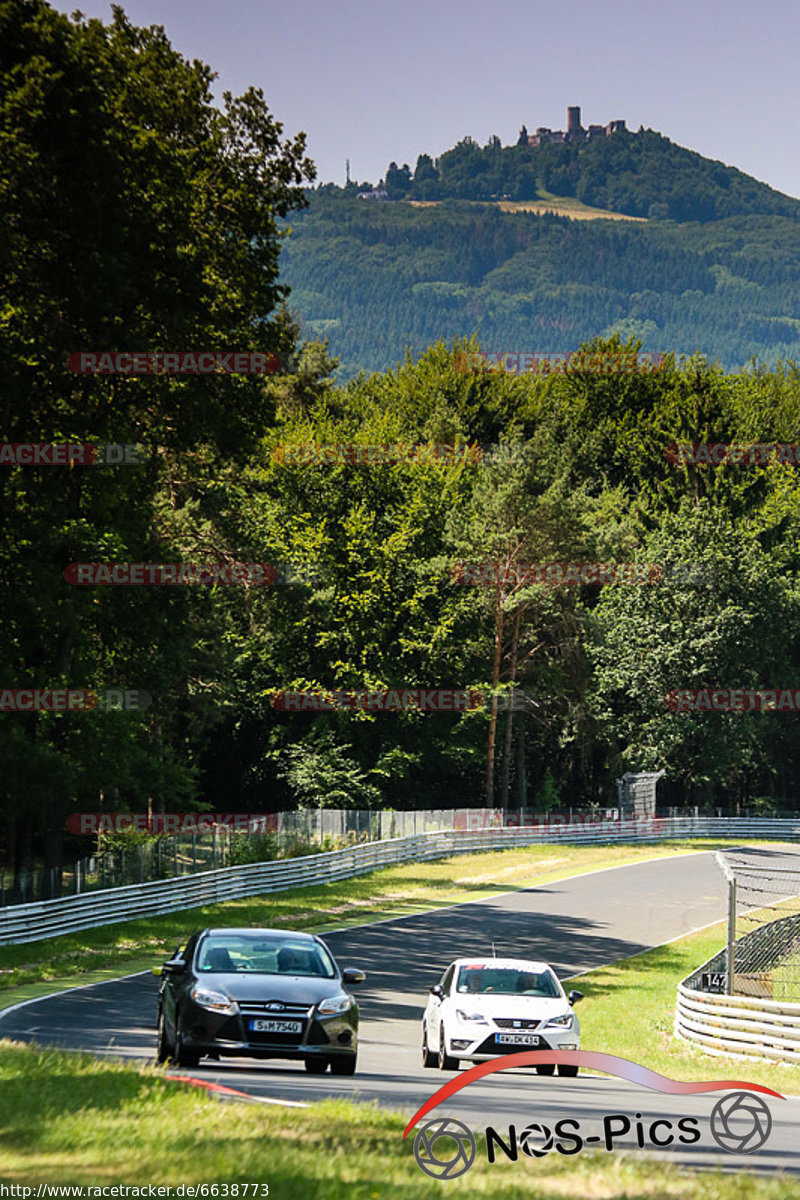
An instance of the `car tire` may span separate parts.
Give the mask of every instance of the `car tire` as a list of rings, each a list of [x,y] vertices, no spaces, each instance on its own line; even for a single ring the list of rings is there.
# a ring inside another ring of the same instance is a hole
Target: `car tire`
[[[579,1072],[578,1065],[558,1064],[558,1073],[560,1077],[577,1077]]]
[[[181,1067],[194,1068],[198,1066],[200,1058],[200,1052],[187,1048],[184,1041],[183,1022],[181,1017],[177,1015],[176,1022],[176,1038],[173,1056],[176,1063]]]
[[[459,1060],[446,1054],[444,1034],[443,1026],[440,1032],[440,1047],[438,1057],[438,1063],[439,1069],[446,1071],[454,1071],[458,1069],[459,1065]]]
[[[438,1064],[438,1055],[429,1049],[427,1038],[427,1028],[423,1023],[422,1042],[422,1064],[423,1068],[436,1068]]]
[[[311,1074],[322,1074],[326,1072],[328,1067],[328,1060],[316,1056],[308,1057],[304,1060],[305,1070]]]
[[[551,1076],[555,1073],[555,1064],[545,1064],[540,1066],[534,1067],[538,1075]]]
[[[356,1073],[357,1058],[355,1054],[347,1058],[338,1058],[332,1059],[330,1065],[332,1074],[338,1076],[352,1076]]]
[[[162,1063],[168,1062],[174,1055],[174,1046],[167,1040],[163,1011],[160,1011],[158,1016],[157,1035],[157,1052],[156,1054],[157,1062]]]

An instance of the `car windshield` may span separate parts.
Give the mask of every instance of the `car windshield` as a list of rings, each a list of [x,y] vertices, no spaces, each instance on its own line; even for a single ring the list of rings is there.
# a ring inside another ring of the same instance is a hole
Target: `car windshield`
[[[203,940],[198,950],[197,971],[203,973],[250,973],[313,976],[325,978],[335,978],[336,969],[330,956],[321,945],[311,942],[294,942],[288,938],[238,935],[211,935]]]
[[[460,994],[482,994],[493,993],[555,998],[560,996],[559,986],[552,972],[548,970],[540,972],[511,967],[462,966],[459,970],[456,991]]]

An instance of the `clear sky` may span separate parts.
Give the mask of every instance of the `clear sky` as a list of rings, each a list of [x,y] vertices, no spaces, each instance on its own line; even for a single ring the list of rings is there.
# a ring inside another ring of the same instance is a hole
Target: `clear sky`
[[[785,193],[800,197],[800,0],[502,0],[267,0],[127,0],[122,6],[135,25],[163,24],[174,47],[187,57],[203,59],[218,72],[217,93],[261,86],[270,109],[290,135],[304,129],[320,181],[344,182],[346,157],[354,180],[377,182],[391,159],[414,166],[420,151],[436,156],[468,133],[483,145],[495,132],[504,144],[515,142],[520,124],[565,129],[567,104],[581,105],[583,125],[623,118],[634,132],[642,124],[706,156],[737,167]],[[55,4],[56,9],[110,19],[110,4],[94,0]]]

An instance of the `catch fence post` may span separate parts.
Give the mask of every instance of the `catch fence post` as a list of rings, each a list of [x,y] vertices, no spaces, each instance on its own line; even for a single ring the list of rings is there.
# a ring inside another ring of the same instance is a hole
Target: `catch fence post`
[[[734,995],[735,947],[736,925],[736,881],[735,876],[731,875],[728,885],[728,919],[726,964],[727,968],[726,977],[726,994]]]

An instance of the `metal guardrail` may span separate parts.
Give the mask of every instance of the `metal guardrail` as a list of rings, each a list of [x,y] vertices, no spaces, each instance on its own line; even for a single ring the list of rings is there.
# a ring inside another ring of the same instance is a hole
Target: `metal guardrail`
[[[494,828],[477,831],[444,831],[357,845],[349,848],[292,859],[243,865],[6,908],[0,911],[0,945],[26,943],[95,927],[282,890],[329,883],[407,861],[423,861],[471,851],[485,851],[542,843],[596,844],[614,842],[656,842],[676,838],[726,838],[757,837],[764,840],[800,840],[800,820],[673,817],[646,817],[620,821],[585,821],[578,825],[565,825]]]
[[[740,938],[736,936],[737,872],[721,853],[715,855],[729,885],[728,944],[678,984],[674,1026],[675,1036],[700,1047],[708,1054],[800,1063],[800,1003],[787,999],[774,999],[764,995],[744,994],[749,989],[773,986],[770,971],[797,953],[800,943],[800,914],[794,913],[765,922]],[[711,977],[718,976],[717,985],[724,981],[724,994],[709,990]],[[797,886],[797,872],[785,871],[796,880],[788,891]]]
[[[674,1030],[676,1036],[701,1048],[708,1054],[793,1062],[800,1062],[800,1004],[752,997],[706,993],[689,988],[684,980],[678,986]],[[715,955],[702,969],[713,969],[721,956]]]

